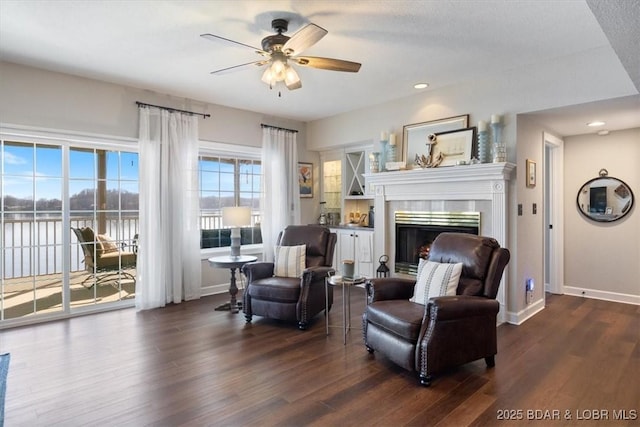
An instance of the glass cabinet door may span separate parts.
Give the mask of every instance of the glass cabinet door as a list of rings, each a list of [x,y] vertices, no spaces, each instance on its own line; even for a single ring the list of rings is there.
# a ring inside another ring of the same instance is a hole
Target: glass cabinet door
[[[324,209],[327,217],[329,225],[338,225],[341,221],[342,189],[342,159],[327,159],[322,161],[322,201],[325,202]]]

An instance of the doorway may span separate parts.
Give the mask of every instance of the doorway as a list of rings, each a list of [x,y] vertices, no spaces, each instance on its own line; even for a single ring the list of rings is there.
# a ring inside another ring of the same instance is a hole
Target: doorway
[[[563,140],[545,131],[543,135],[545,148],[544,163],[544,207],[544,271],[545,293],[564,294],[564,266],[563,215],[564,197],[563,168]]]

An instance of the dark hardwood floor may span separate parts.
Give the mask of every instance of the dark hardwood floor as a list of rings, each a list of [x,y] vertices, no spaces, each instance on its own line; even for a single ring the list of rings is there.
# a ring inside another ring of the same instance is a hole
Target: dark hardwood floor
[[[212,310],[225,298],[221,295],[141,313],[128,309],[32,326],[0,331],[0,352],[10,352],[12,356],[7,388],[5,426],[205,426],[390,426],[583,425],[640,425],[640,307],[567,296],[548,296],[547,308],[521,326],[501,325],[498,329],[499,351],[494,369],[488,369],[481,360],[439,375],[430,388],[422,388],[415,377],[377,355],[369,356],[362,343],[359,317],[365,302],[362,289],[356,289],[352,298],[352,324],[356,326],[344,347],[340,329],[331,329],[331,335],[325,336],[324,315],[318,316],[307,331],[300,331],[293,325],[257,318],[247,326],[242,315]],[[333,323],[341,320],[340,292],[330,316]]]

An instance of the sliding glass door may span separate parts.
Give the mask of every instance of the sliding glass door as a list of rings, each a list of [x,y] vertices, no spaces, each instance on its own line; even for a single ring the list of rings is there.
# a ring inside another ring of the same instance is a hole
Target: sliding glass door
[[[72,307],[82,307],[133,298],[135,294],[135,264],[137,252],[138,206],[138,157],[136,153],[89,148],[71,147],[69,151],[69,221],[71,229],[70,284],[70,302]]]
[[[65,315],[74,311],[92,309],[101,304],[116,304],[133,298],[135,291],[135,263],[138,220],[138,153],[107,146],[98,148],[64,141],[32,141],[16,138],[0,140],[0,158],[2,181],[0,188],[1,253],[0,321],[27,320],[31,317]],[[91,237],[81,242],[74,229],[83,231],[87,237],[90,230],[94,231]]]
[[[63,195],[62,174],[62,163],[63,149],[59,146],[22,142],[2,141],[2,280],[1,295],[2,319],[16,318],[39,312],[42,313],[62,310],[63,269],[62,222],[63,215],[62,206]]]

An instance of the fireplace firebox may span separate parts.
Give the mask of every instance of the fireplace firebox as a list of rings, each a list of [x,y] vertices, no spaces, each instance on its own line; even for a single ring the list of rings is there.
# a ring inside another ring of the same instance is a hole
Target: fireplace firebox
[[[395,272],[412,275],[416,275],[419,258],[427,258],[431,244],[438,234],[445,232],[460,232],[478,235],[480,228],[480,212],[431,212],[397,211],[394,216],[396,237],[395,252]]]

